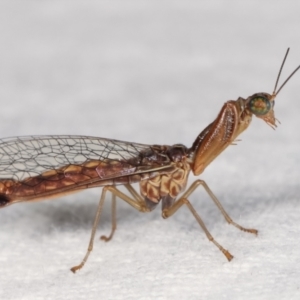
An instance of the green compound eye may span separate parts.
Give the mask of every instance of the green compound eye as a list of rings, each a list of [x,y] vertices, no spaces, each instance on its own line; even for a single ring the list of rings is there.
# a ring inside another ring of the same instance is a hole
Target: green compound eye
[[[272,105],[268,99],[263,97],[255,97],[249,101],[248,106],[249,110],[256,115],[263,115],[267,114],[270,110],[272,106]]]

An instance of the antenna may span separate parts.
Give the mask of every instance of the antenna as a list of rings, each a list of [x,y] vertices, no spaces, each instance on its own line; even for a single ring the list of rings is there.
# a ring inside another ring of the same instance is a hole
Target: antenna
[[[300,65],[292,72],[284,82],[279,88],[276,92],[276,90],[281,74],[282,70],[286,60],[287,56],[289,52],[290,48],[288,48],[285,55],[279,71],[276,82],[273,93],[272,92],[273,98],[273,99],[277,96],[280,91],[285,85],[294,74],[300,69]]]
[[[287,50],[284,58],[279,71],[275,85],[273,93],[273,95],[277,93],[275,92],[279,81],[282,70],[286,60],[287,56],[289,52],[290,48],[287,49]]]
[[[284,82],[280,87],[275,94],[277,96],[280,91],[289,80],[300,68],[300,64],[291,74]]]

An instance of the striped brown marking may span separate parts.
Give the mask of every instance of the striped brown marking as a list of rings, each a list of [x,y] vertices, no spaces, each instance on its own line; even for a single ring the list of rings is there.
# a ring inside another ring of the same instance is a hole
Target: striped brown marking
[[[188,176],[190,169],[189,163],[177,163],[175,169],[171,172],[166,174],[162,174],[144,181],[140,181],[140,192],[143,197],[147,200],[146,204],[150,201],[156,204],[161,200],[166,197],[172,199],[176,198],[181,191],[185,188],[187,181]],[[171,199],[167,201],[172,202]],[[148,206],[150,209],[150,202]]]
[[[89,182],[98,181],[97,186],[101,186],[101,178],[113,178],[115,174],[122,174],[126,175],[136,169],[132,166],[121,161],[89,161],[81,165],[71,165],[62,167],[58,169],[48,170],[37,176],[29,177],[21,181],[5,180],[0,181],[0,195],[7,195],[3,196],[1,201],[2,205],[6,205],[10,201],[14,202],[18,199],[30,200],[37,197],[41,197],[44,195],[50,195],[54,192],[58,194],[65,189],[74,188],[89,184]],[[120,176],[110,180],[111,184],[125,184],[129,183],[129,178],[126,176]],[[133,178],[138,181],[141,180],[141,176]],[[108,180],[103,180],[104,185],[108,183]]]

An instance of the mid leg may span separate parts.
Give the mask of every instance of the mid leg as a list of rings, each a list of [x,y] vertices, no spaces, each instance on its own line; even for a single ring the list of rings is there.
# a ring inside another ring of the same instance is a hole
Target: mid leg
[[[109,236],[102,235],[100,238],[100,239],[105,241],[106,242],[110,241],[112,238],[117,227],[116,218],[116,196],[113,192],[112,194],[112,205],[111,209],[112,213],[112,227],[111,232]],[[127,184],[125,187],[130,193],[136,201],[142,205],[144,203],[143,199],[136,191],[131,185]]]
[[[176,213],[178,209],[184,205],[186,205],[189,209],[196,219],[198,223],[205,233],[209,241],[213,242],[226,257],[229,261],[231,261],[233,257],[230,253],[229,251],[224,248],[215,240],[206,227],[203,221],[191,204],[188,199],[184,198],[181,198],[175,202],[172,206],[163,210],[162,214],[163,218],[167,218],[171,216],[175,213]]]
[[[117,227],[116,216],[116,195],[112,193],[111,211],[112,211],[111,217],[112,219],[112,223],[111,234],[110,232],[109,236],[102,235],[100,238],[100,239],[105,241],[106,242],[110,241],[112,238]]]
[[[183,195],[182,198],[188,198],[195,190],[197,188],[202,185],[206,191],[215,204],[219,209],[227,222],[232,225],[243,231],[251,233],[257,235],[258,231],[259,230],[245,228],[233,221],[223,207],[220,202],[217,198],[213,193],[205,182],[205,181],[199,179],[194,182],[193,183],[187,190]]]

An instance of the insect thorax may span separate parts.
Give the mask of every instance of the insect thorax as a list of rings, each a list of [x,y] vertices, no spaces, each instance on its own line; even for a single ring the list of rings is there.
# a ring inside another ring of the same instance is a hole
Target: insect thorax
[[[162,209],[170,207],[174,202],[179,193],[180,193],[185,189],[188,177],[190,170],[190,166],[186,158],[187,148],[182,145],[175,145],[171,147],[168,146],[165,150],[164,153],[169,159],[174,168],[170,171],[162,172],[157,176],[140,182],[140,190],[141,194],[144,198],[146,206],[149,210],[153,210],[160,201],[162,201]]]

